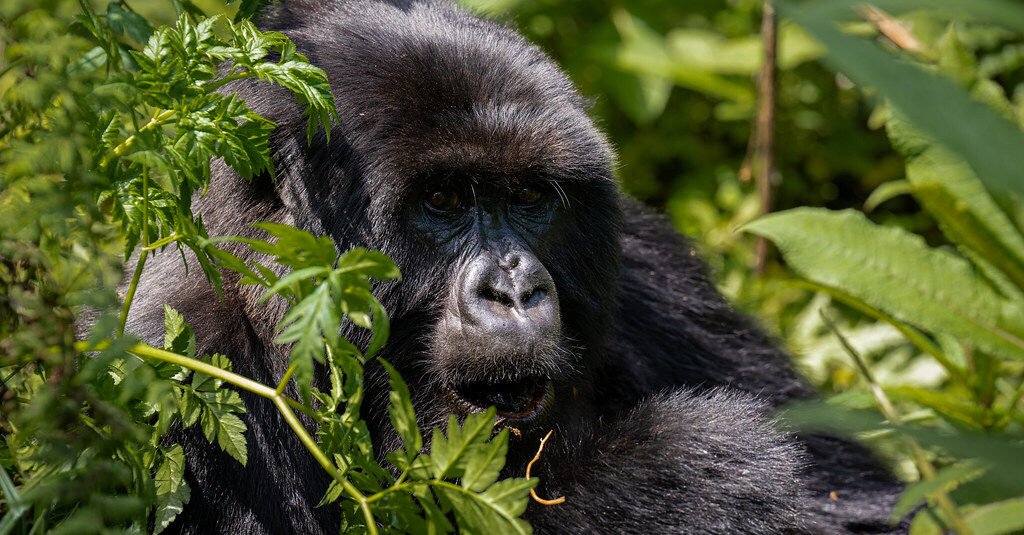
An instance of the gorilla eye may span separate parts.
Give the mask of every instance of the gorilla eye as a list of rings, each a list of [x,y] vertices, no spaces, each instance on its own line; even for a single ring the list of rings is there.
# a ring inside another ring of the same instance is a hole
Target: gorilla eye
[[[542,192],[538,189],[533,187],[525,186],[513,190],[511,198],[513,204],[522,205],[530,205],[539,201],[542,197]]]
[[[436,190],[428,190],[425,199],[426,203],[435,209],[442,211],[451,211],[461,207],[461,201],[457,193],[451,189],[445,188]]]

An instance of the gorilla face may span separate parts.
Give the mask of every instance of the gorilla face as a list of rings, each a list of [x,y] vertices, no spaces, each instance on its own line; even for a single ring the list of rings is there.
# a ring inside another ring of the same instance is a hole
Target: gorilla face
[[[568,170],[535,166],[496,166],[449,157],[433,163],[427,172],[404,184],[403,208],[387,212],[397,216],[386,222],[378,215],[376,227],[407,236],[377,241],[398,261],[407,279],[402,285],[424,285],[433,291],[395,297],[387,304],[394,313],[395,331],[421,342],[414,358],[400,358],[401,368],[417,393],[418,408],[442,418],[446,412],[463,413],[496,406],[502,424],[526,431],[545,422],[552,413],[565,414],[564,406],[580,393],[589,365],[602,342],[613,296],[614,270],[591,268],[598,258],[615,258],[617,207],[614,187],[608,179],[608,169],[589,177],[573,177]],[[466,140],[436,139],[419,149],[422,153],[465,154],[471,150],[505,152],[532,148],[498,140],[481,149]],[[498,133],[493,125],[481,124],[478,113],[456,115],[445,131]],[[525,115],[502,125],[501,134],[521,139],[536,136],[536,119]],[[393,164],[407,157],[401,153],[388,156]],[[537,150],[538,157],[551,161],[554,155]],[[383,183],[369,191],[385,190]],[[575,120],[589,121],[581,113]],[[493,101],[490,106],[511,104]],[[479,104],[469,101],[470,111]],[[561,404],[563,410],[548,411]]]
[[[469,254],[461,254],[463,264],[454,268],[441,315],[432,335],[431,352],[441,375],[449,379],[444,387],[461,409],[478,410],[494,405],[502,417],[511,423],[520,425],[536,419],[551,400],[551,379],[571,366],[562,348],[562,331],[557,289],[552,276],[534,251],[541,249],[543,243],[557,240],[553,226],[565,214],[559,214],[548,192],[528,185],[507,191],[470,181],[453,187],[443,186],[429,188],[424,196],[423,207],[414,223],[436,247],[442,248],[457,243]]]
[[[506,424],[525,431],[555,417],[571,419],[586,407],[591,375],[601,357],[615,308],[619,263],[620,205],[608,143],[586,114],[588,106],[562,72],[538,49],[507,29],[469,17],[447,2],[374,2],[362,11],[357,3],[290,2],[280,5],[269,26],[287,33],[310,59],[328,73],[340,119],[331,132],[307,145],[300,111],[265,86],[237,84],[231,88],[253,108],[279,124],[271,145],[278,168],[273,200],[252,195],[241,202],[256,213],[264,205],[281,207],[265,216],[329,234],[341,250],[361,246],[382,251],[395,260],[403,274],[403,282],[384,284],[374,290],[391,315],[391,336],[382,356],[396,366],[408,383],[423,427],[442,425],[449,413],[464,413],[495,405]],[[383,414],[387,401],[387,376],[371,366],[367,371],[366,412]],[[247,311],[256,332],[273,332],[274,318],[262,308]],[[208,228],[236,234],[235,222],[209,215]],[[366,418],[384,443],[394,435],[379,418]],[[355,328],[342,333],[355,342],[365,341],[367,333]]]

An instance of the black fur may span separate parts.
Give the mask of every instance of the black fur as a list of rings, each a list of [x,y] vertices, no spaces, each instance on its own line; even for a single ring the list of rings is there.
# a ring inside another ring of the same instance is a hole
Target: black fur
[[[824,437],[792,437],[778,431],[763,414],[768,407],[813,394],[790,367],[788,357],[749,319],[735,312],[715,289],[692,247],[662,219],[619,195],[612,176],[613,152],[587,115],[587,105],[561,71],[536,48],[503,26],[476,18],[441,0],[289,1],[264,17],[263,27],[285,32],[329,75],[341,119],[328,140],[321,134],[307,147],[302,111],[284,91],[255,82],[230,85],[251,107],[278,122],[272,144],[278,179],[258,178],[250,185],[218,161],[209,193],[196,201],[211,235],[253,234],[249,222],[273,219],[332,236],[341,251],[357,245],[383,251],[398,263],[406,280],[375,289],[392,316],[392,336],[383,353],[407,378],[423,428],[440,424],[453,409],[442,389],[450,381],[540,373],[554,380],[554,401],[542,418],[512,441],[507,475],[520,475],[546,429],[557,430],[548,452],[535,469],[542,479],[541,495],[566,495],[567,504],[549,507],[532,504],[526,516],[544,533],[870,533],[890,531],[886,519],[899,486],[857,445]],[[540,356],[488,355],[488,361],[462,362],[437,332],[454,286],[452,273],[488,247],[474,233],[423,222],[418,206],[424,187],[441,181],[499,190],[541,180],[559,194],[550,217],[520,233],[555,280],[563,339],[557,351]],[[244,469],[197,434],[184,434],[193,499],[172,527],[182,533],[328,533],[338,530],[337,508],[314,508],[329,482],[268,402],[243,395],[249,411],[249,465]],[[147,267],[128,330],[154,343],[162,338],[162,304],[177,307],[196,328],[200,352],[229,354],[237,372],[272,385],[285,370],[286,350],[271,343],[283,303],[257,304],[258,290],[227,281],[221,301],[196,270],[185,272],[177,255],[161,254]],[[392,450],[397,440],[386,419],[386,377],[379,367],[369,366],[364,410],[380,455]],[[355,342],[366,343],[366,332],[355,329],[343,333]]]

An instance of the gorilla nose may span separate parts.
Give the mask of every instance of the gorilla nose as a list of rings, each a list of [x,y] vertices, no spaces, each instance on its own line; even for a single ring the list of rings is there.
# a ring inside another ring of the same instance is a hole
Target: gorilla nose
[[[462,309],[468,324],[490,335],[503,338],[508,342],[532,345],[537,343],[554,342],[560,334],[560,322],[557,296],[552,278],[540,262],[531,255],[507,256],[499,259],[489,255],[483,255],[472,262],[467,270],[461,292]]]

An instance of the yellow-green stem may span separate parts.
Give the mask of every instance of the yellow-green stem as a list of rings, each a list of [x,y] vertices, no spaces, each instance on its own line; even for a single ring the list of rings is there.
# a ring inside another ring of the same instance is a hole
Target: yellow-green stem
[[[149,252],[148,250],[143,249],[138,257],[137,264],[128,288],[126,292],[119,317],[119,322],[117,332],[118,337],[123,336],[129,311],[135,295]]]
[[[280,395],[276,395],[271,398],[288,424],[306,448],[322,467],[326,471],[341,485],[345,493],[355,500],[359,505],[367,524],[367,532],[371,535],[378,535],[377,527],[366,497],[350,482],[344,476],[320,448],[285,402]]]
[[[163,110],[155,115],[146,125],[139,129],[137,133],[130,136],[124,141],[116,147],[101,160],[100,164],[100,168],[106,168],[110,161],[114,158],[122,155],[133,146],[139,133],[156,127],[168,121],[175,114],[175,110]]]
[[[292,411],[293,407],[303,411],[316,419],[316,415],[294,400],[284,395],[276,389],[248,378],[195,359],[143,344],[136,344],[126,350],[140,357],[172,363],[216,378],[250,392],[271,400],[289,426],[298,437],[300,441],[319,463],[342,487],[345,493],[358,502],[367,524],[367,532],[371,535],[377,535],[378,531],[366,497],[350,482],[344,476],[328,458]],[[98,351],[110,347],[109,341],[91,345],[87,342],[77,342],[74,347],[79,351]],[[282,380],[281,385],[287,384],[288,372]],[[293,371],[294,365],[288,369]]]
[[[286,371],[279,383],[276,389],[276,393],[279,395],[282,395],[297,367],[297,363],[293,363]]]

